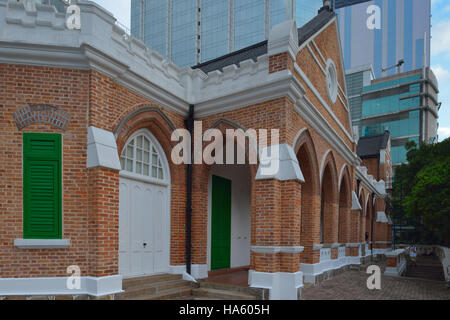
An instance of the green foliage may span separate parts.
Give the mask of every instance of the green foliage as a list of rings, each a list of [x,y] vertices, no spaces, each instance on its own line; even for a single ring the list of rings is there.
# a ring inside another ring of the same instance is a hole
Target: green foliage
[[[393,199],[393,217],[396,224],[415,226],[416,230],[407,234],[406,239],[415,242],[441,244],[450,247],[450,138],[440,143],[432,145],[421,145],[419,149],[414,142],[407,144],[407,155],[408,163],[397,168],[395,175]]]

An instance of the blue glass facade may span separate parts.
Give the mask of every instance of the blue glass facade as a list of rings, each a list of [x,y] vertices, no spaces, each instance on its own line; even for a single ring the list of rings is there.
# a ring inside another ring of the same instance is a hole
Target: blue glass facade
[[[145,24],[145,33],[144,42],[156,51],[162,53],[166,51],[167,45],[167,37],[168,33],[167,26],[168,21],[166,13],[168,9],[167,2],[163,1],[155,0],[145,0],[145,16],[149,18],[144,20]]]
[[[202,22],[201,26],[202,30],[201,45],[201,61],[207,61],[228,53],[230,48],[229,39],[230,18],[229,5],[228,1],[206,0],[202,0]]]
[[[351,46],[352,20],[351,7],[347,7],[346,9],[345,7],[345,31],[344,29],[345,35],[345,44],[344,49],[345,47],[344,56],[344,61],[345,65],[349,65],[351,62]]]
[[[235,24],[234,31],[234,49],[237,50],[259,42],[265,40],[265,21],[264,17],[265,13],[265,2],[258,0],[234,0],[234,18]]]
[[[180,66],[190,66],[216,58],[226,54],[260,42],[268,38],[270,28],[284,21],[295,18],[299,27],[313,18],[322,5],[322,0],[226,0],[222,1],[212,0],[165,0],[131,0],[131,31],[132,35],[144,41],[146,45],[164,56],[169,58]]]
[[[281,0],[272,0],[270,3],[270,27],[272,27],[287,20],[288,19],[292,19],[293,12],[292,7],[292,3],[291,1]]]
[[[141,0],[131,0],[131,18],[130,22],[131,32],[133,36],[139,39],[143,38],[142,29],[143,31],[142,24],[142,12],[144,12],[144,2]]]
[[[425,66],[430,67],[431,0],[372,0],[368,1],[338,0],[335,5],[340,9],[336,9],[339,19],[340,30],[345,62],[345,68],[349,70],[371,65],[377,78],[394,75],[397,70],[389,67],[395,66],[400,59],[405,60],[400,72],[408,72],[423,67],[424,54],[426,54]],[[369,28],[367,22],[372,22],[379,16],[380,28]]]
[[[387,66],[393,66],[397,64],[397,41],[396,32],[389,32],[388,37],[388,47],[387,51],[388,51],[387,59],[388,61]],[[388,1],[388,12],[387,10],[388,17],[388,26],[389,30],[396,30],[397,24],[397,1]],[[387,76],[395,74],[396,70],[395,69],[391,69],[387,71]]]
[[[296,0],[295,3],[295,14],[297,26],[300,27],[307,23],[309,21],[317,15],[318,11],[322,6],[323,4],[323,0]]]
[[[370,136],[380,134],[386,130],[390,131],[393,142],[392,149],[392,157],[394,165],[406,162],[406,150],[404,146],[406,141],[414,141],[419,144],[420,136],[420,108],[422,103],[420,95],[421,93],[421,75],[418,74],[370,85],[363,88],[362,117],[362,136]],[[402,140],[401,146],[395,144],[396,138]]]
[[[198,9],[197,4],[197,0],[172,0],[172,6],[171,10],[172,14],[171,21],[172,21],[171,34],[171,53],[172,61],[181,66],[191,66],[196,64],[197,32],[197,15]]]

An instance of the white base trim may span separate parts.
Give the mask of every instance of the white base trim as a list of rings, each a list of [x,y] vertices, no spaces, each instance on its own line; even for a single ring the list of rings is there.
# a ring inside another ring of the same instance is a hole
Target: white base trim
[[[361,265],[361,256],[346,256],[337,259],[333,259],[324,261],[314,264],[310,264],[302,263],[301,268],[304,274],[304,283],[310,283],[314,284],[316,277],[326,272],[339,269],[345,266],[352,265]]]
[[[96,277],[81,277],[81,284],[80,289],[68,289],[67,286],[68,277],[38,278],[6,278],[0,279],[0,296],[24,296],[39,295],[45,296],[68,295],[87,295],[99,297],[123,292],[122,287],[122,275],[114,275],[116,276]]]
[[[207,265],[193,264],[191,267],[191,275],[187,274],[185,265],[177,266],[169,266],[169,272],[172,274],[181,274],[185,280],[192,281],[192,277],[195,279],[203,279],[208,278],[208,267]],[[185,278],[186,275],[186,279]]]
[[[18,249],[23,249],[27,250],[32,249],[62,249],[69,248],[70,246],[70,239],[15,239],[14,242],[14,246],[20,248]]]
[[[304,251],[304,247],[302,246],[282,246],[278,247],[274,246],[252,246],[251,249],[252,252],[260,254],[273,254],[282,253],[293,254],[300,253]]]
[[[374,255],[385,255],[386,252],[391,251],[391,249],[385,248],[384,249],[378,248],[374,248],[373,251]]]
[[[298,300],[298,289],[303,287],[303,272],[300,271],[296,273],[282,273],[284,272],[273,273],[257,272],[253,270],[249,270],[249,286],[255,288],[260,288],[269,289],[270,294],[269,295],[270,300]]]
[[[390,276],[402,276],[406,268],[407,264],[406,260],[405,260],[401,262],[399,266],[395,267],[387,267],[384,274]]]

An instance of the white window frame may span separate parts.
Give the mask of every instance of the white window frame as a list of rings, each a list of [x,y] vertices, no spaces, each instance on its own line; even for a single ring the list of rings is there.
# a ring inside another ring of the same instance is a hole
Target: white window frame
[[[120,155],[120,159],[124,158],[123,157],[123,153],[127,148],[131,141],[135,141],[133,148],[133,172],[122,169],[120,172],[120,176],[130,178],[144,182],[148,182],[159,185],[166,186],[170,184],[170,172],[167,159],[163,149],[158,141],[149,130],[145,129],[140,129],[131,135],[124,146]],[[137,141],[137,137],[142,135],[150,141],[150,151],[149,176],[142,174],[136,173],[136,163],[137,159],[136,155]],[[163,179],[152,177],[152,167],[153,165],[152,160],[153,148],[154,148],[158,157],[159,162],[161,163],[161,167],[157,167],[162,169]],[[132,159],[127,156],[125,159]],[[126,160],[125,161],[125,168],[126,166]]]

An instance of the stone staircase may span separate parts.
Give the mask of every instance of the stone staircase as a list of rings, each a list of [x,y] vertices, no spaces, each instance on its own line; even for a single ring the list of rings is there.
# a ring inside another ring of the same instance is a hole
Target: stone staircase
[[[115,296],[115,300],[160,300],[183,299],[190,299],[192,294],[192,286],[191,282],[183,280],[181,275],[162,274],[164,275],[158,275],[146,277],[127,279],[123,280],[123,289],[125,292]]]
[[[265,294],[268,295],[268,291],[266,290],[244,287],[222,284],[200,281],[193,285],[192,294],[192,300],[262,300]]]
[[[423,279],[437,281],[445,281],[445,277],[442,265],[438,258],[429,256],[419,256],[417,259],[417,265],[413,265],[412,263],[408,263],[406,271],[404,275],[406,277]]]

